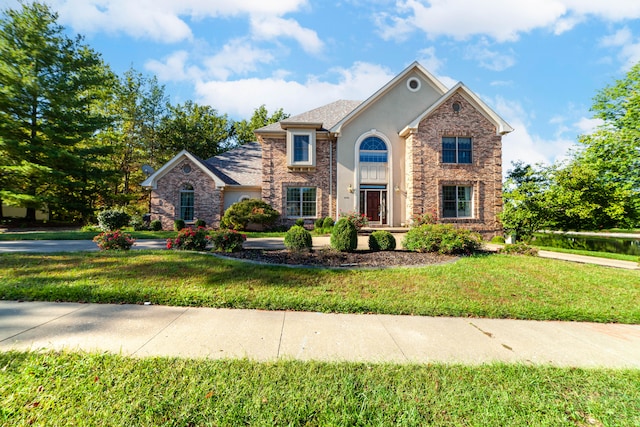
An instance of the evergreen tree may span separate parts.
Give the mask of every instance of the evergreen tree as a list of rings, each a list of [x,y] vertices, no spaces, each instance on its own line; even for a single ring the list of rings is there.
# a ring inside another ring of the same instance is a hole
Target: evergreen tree
[[[88,167],[85,150],[92,146],[94,135],[108,124],[110,119],[102,107],[114,77],[100,56],[83,43],[82,37],[70,38],[64,34],[64,28],[57,24],[57,16],[45,4],[37,3],[23,4],[20,10],[9,9],[4,12],[0,24],[0,144],[0,198],[9,204],[27,208],[27,220],[35,220],[35,209],[47,208],[74,216],[86,216],[89,210],[87,204],[90,197],[86,192],[88,183],[95,175],[84,172]]]

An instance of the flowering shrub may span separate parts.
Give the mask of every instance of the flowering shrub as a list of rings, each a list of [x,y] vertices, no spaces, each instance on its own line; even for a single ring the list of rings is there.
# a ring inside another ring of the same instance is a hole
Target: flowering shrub
[[[129,250],[133,244],[134,244],[135,240],[131,238],[130,234],[119,231],[106,231],[108,232],[103,232],[93,238],[93,240],[98,246],[100,250]]]
[[[412,219],[411,226],[416,227],[427,224],[436,224],[438,220],[437,213],[434,209],[431,213],[424,213],[420,215],[418,214],[414,215]]]
[[[167,239],[167,249],[187,250],[204,251],[210,239],[207,228],[199,227],[195,229],[187,228],[182,229],[178,232],[178,236],[174,239]]]
[[[344,218],[355,226],[357,231],[364,227],[368,225],[368,219],[365,214],[354,212],[348,212],[346,213],[340,213],[340,218]]]
[[[243,241],[246,241],[246,235],[239,233],[234,230],[223,230],[213,231],[210,238],[213,245],[213,251],[232,252],[236,252],[242,250]]]

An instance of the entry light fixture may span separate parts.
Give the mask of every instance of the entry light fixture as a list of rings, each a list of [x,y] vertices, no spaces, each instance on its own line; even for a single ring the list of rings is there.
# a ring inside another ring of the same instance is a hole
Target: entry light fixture
[[[354,190],[352,185],[350,184],[349,184],[347,189],[349,193],[354,193]]]

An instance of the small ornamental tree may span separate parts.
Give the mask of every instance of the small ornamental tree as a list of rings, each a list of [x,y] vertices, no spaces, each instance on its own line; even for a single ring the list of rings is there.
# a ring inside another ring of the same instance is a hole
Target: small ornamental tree
[[[287,249],[294,251],[298,251],[311,249],[312,245],[312,237],[310,232],[303,227],[295,225],[289,229],[285,235],[284,240],[284,244]]]
[[[263,227],[268,227],[274,224],[280,214],[267,203],[258,199],[249,199],[232,204],[225,212],[221,220],[221,227],[239,230],[245,230],[250,223],[259,225]]]
[[[333,227],[330,238],[330,246],[334,249],[343,252],[353,252],[357,247],[357,230],[354,224],[346,218],[340,218]]]

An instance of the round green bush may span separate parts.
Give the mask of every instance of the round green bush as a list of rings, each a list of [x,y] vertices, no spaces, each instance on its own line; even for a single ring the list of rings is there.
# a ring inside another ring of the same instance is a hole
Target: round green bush
[[[125,212],[121,210],[115,209],[108,209],[102,211],[97,214],[97,218],[99,227],[104,231],[111,231],[118,230],[128,225],[131,219],[131,216]]]
[[[379,230],[371,233],[369,237],[368,245],[370,250],[375,251],[390,251],[395,250],[396,246],[396,240],[393,235],[389,232],[385,230]]]
[[[407,233],[403,242],[403,246],[410,251],[423,252],[437,252],[441,254],[469,254],[480,248],[482,242],[482,238],[479,234],[466,229],[456,228],[449,224],[424,224],[417,227],[411,228]]]
[[[323,223],[324,219],[323,218],[319,218],[314,221],[314,229],[318,230],[323,228]]]
[[[194,224],[195,227],[206,227],[206,223],[205,221],[201,219],[197,219]]]
[[[330,238],[330,246],[334,249],[343,252],[353,252],[357,247],[357,231],[356,227],[352,222],[345,218],[341,218],[333,227]]]
[[[330,217],[325,217],[322,224],[322,228],[328,229],[333,227],[335,223],[335,221]]]
[[[297,251],[310,249],[312,246],[312,237],[310,232],[303,227],[297,225],[293,225],[286,233],[284,239],[284,244],[287,249]]]
[[[160,220],[154,220],[150,222],[150,229],[153,231],[161,231],[162,229],[162,224]]]
[[[491,240],[490,242],[496,244],[504,244],[505,242],[505,238],[502,236],[494,236]]]
[[[295,221],[295,225],[297,226],[304,227],[305,223],[304,219],[299,218]]]
[[[276,221],[280,214],[267,203],[258,199],[248,199],[233,204],[226,210],[221,220],[221,228],[229,228],[237,230],[244,230],[250,223],[259,225],[263,227],[271,227]]]
[[[179,231],[185,228],[186,226],[185,221],[181,219],[176,219],[174,222],[174,229],[175,231]]]

